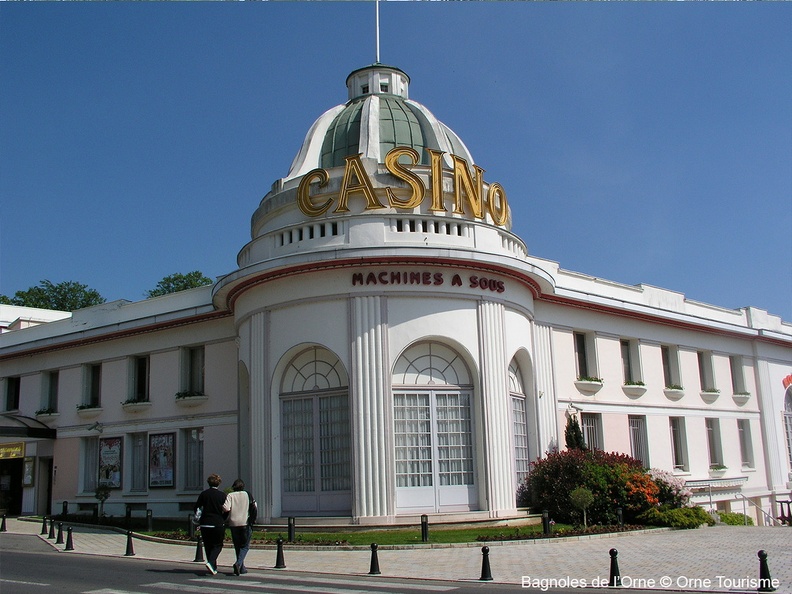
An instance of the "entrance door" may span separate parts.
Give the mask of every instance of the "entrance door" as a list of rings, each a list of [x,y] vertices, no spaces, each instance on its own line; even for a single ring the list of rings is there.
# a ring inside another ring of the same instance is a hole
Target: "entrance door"
[[[22,490],[23,458],[10,459],[0,460],[0,511],[8,515],[20,515],[22,507]]]

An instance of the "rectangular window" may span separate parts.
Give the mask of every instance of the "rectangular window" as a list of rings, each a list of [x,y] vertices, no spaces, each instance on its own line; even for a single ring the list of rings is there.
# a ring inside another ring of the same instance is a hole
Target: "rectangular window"
[[[715,387],[713,371],[712,356],[711,352],[698,351],[697,353],[700,383],[700,387],[702,391],[715,391]]]
[[[282,436],[283,483],[285,492],[311,492],[315,491],[314,476],[314,443],[313,398],[294,398],[281,401]]]
[[[396,487],[409,487],[432,486],[432,458],[430,394],[410,394],[394,394],[394,423],[395,431]]]
[[[21,378],[17,376],[18,377],[10,377],[6,378],[6,386],[5,411],[14,411],[19,410],[21,386]]]
[[[595,375],[594,367],[591,363],[591,356],[589,347],[590,339],[588,335],[579,332],[573,333],[576,362],[577,379],[592,377]]]
[[[597,413],[581,413],[581,426],[586,446],[590,449],[596,449],[603,450],[601,423],[601,415]]]
[[[59,371],[51,371],[46,374],[46,381],[45,408],[54,411],[58,411],[58,395]]]
[[[470,395],[465,392],[460,393],[435,393],[436,409],[438,464],[438,476],[440,485],[473,485],[473,455],[472,430],[470,404]]]
[[[734,355],[729,357],[733,394],[743,394],[747,393],[743,366],[743,357]]]
[[[511,399],[512,401],[512,415],[514,448],[516,481],[516,485],[521,483],[528,475],[530,468],[530,463],[528,439],[528,428],[526,410],[526,400],[524,397],[513,395]]]
[[[632,457],[641,461],[644,466],[648,468],[649,466],[648,446],[646,416],[632,416],[628,416],[630,434],[631,452]]]
[[[754,468],[753,450],[750,423],[749,419],[738,419],[737,421],[741,456],[742,468]]]
[[[183,365],[182,386],[181,391],[193,394],[204,394],[205,360],[205,346],[200,346],[183,349]]]
[[[662,362],[664,377],[664,383],[666,388],[681,389],[681,385],[679,361],[679,350],[677,346],[661,345],[661,352]]]
[[[319,397],[319,423],[320,469],[321,491],[343,491],[351,489],[351,460],[348,396],[344,395]]]
[[[87,404],[91,407],[101,407],[101,364],[93,364],[86,367],[85,374],[85,381],[86,389],[83,404]]]
[[[672,455],[675,470],[687,471],[688,467],[686,438],[684,417],[670,417],[669,422],[671,438]]]
[[[705,420],[707,435],[707,441],[710,467],[717,467],[723,465],[723,461],[719,419],[711,418],[706,418]]]
[[[183,430],[184,448],[184,461],[183,465],[184,471],[184,486],[185,490],[202,490],[204,477],[203,464],[203,428],[191,428]]]
[[[99,442],[97,437],[82,438],[82,491],[86,493],[94,493],[98,485]]]
[[[149,400],[149,356],[134,357],[133,364],[133,389],[132,400],[138,402],[145,402]]]
[[[134,433],[129,436],[131,443],[131,483],[130,490],[140,492],[146,490],[147,484],[147,457],[146,453],[147,437],[146,433]]]
[[[637,340],[622,339],[620,342],[621,357],[623,374],[623,380],[625,385],[635,384],[641,381],[639,350],[639,344]]]

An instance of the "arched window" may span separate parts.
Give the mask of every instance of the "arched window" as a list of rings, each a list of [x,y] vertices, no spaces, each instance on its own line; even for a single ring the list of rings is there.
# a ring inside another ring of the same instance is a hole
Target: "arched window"
[[[530,469],[529,439],[528,430],[528,412],[525,391],[523,387],[522,375],[518,363],[513,359],[508,369],[509,379],[509,393],[511,401],[512,421],[512,437],[514,452],[514,465],[516,484],[519,485],[521,481],[527,477]]]
[[[351,460],[348,382],[346,371],[333,353],[321,347],[310,347],[297,355],[291,360],[283,374],[280,394],[282,491],[284,512],[313,513],[351,511]]]
[[[444,511],[476,509],[472,406],[472,387],[468,369],[459,355],[449,348],[438,343],[420,343],[408,349],[396,363],[393,376],[394,426],[397,499],[397,509],[403,513],[414,511]]]

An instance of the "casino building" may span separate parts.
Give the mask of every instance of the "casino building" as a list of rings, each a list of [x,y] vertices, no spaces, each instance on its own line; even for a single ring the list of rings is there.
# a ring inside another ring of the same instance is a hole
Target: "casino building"
[[[628,286],[561,269],[557,263],[530,255],[522,239],[511,232],[508,190],[490,180],[459,137],[422,105],[409,98],[409,76],[398,68],[375,64],[349,74],[347,102],[328,110],[312,125],[286,176],[276,181],[251,216],[251,241],[240,249],[235,270],[206,287],[137,302],[119,301],[15,326],[15,308],[3,306],[10,330],[0,335],[0,388],[4,407],[0,429],[0,504],[12,513],[92,512],[100,486],[111,490],[104,508],[109,515],[148,509],[157,517],[186,515],[210,472],[244,478],[260,503],[260,522],[281,522],[287,515],[371,525],[407,522],[424,513],[450,519],[507,518],[526,514],[516,508],[515,489],[534,459],[563,445],[567,417],[577,415],[590,446],[629,454],[684,478],[704,507],[746,512],[762,525],[790,495],[792,475],[792,324],[757,308],[731,310],[688,300],[680,293],[646,285]]]

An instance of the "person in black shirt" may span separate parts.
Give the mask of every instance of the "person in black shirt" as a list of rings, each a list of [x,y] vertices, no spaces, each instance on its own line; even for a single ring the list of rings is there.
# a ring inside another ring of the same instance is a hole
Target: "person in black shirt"
[[[200,509],[200,517],[199,524],[206,554],[206,560],[205,564],[212,576],[217,574],[217,560],[223,547],[225,532],[225,515],[223,508],[226,498],[226,494],[218,488],[222,481],[221,476],[212,473],[207,480],[209,487],[200,494],[194,507],[194,512],[197,516]]]

